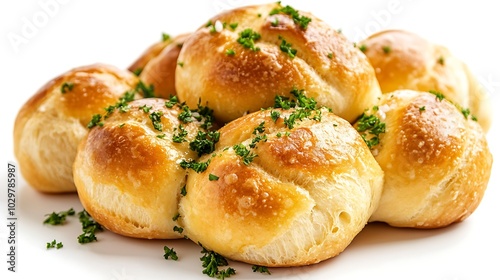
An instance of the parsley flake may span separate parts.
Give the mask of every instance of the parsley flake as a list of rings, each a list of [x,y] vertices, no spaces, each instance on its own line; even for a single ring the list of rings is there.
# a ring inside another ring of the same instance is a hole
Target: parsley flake
[[[357,132],[368,132],[361,135],[367,145],[371,150],[375,146],[379,144],[380,140],[379,135],[385,132],[385,123],[381,122],[379,118],[374,115],[368,115],[364,113],[357,119]],[[368,134],[373,135],[368,139]]]
[[[57,225],[64,224],[67,216],[71,216],[75,215],[75,212],[72,207],[70,209],[66,211],[62,211],[57,213],[55,212],[53,212],[50,214],[45,215],[48,216],[43,222],[43,224]]]
[[[224,270],[219,270],[219,267],[228,265],[228,261],[222,256],[213,251],[205,249],[201,244],[199,244],[202,248],[201,254],[202,252],[203,256],[199,259],[202,261],[202,265],[203,269],[202,273],[212,278],[225,279],[225,278],[235,274],[237,272],[233,268],[229,267]]]
[[[88,129],[92,128],[96,126],[103,126],[103,122],[101,122],[102,116],[100,114],[97,114],[93,115],[91,120],[87,126]]]
[[[152,112],[149,116],[149,117],[152,122],[154,129],[159,130],[157,131],[162,131],[163,127],[163,125],[161,121],[161,118],[163,114],[163,112],[159,111],[155,112]]]
[[[253,51],[259,51],[260,49],[261,48],[255,46],[255,41],[259,40],[262,36],[258,33],[249,28],[246,29],[239,33],[240,37],[236,41],[243,46],[243,47],[251,49]]]
[[[209,181],[215,181],[219,180],[219,177],[213,174],[209,174]]]
[[[164,257],[167,261],[169,258],[176,261],[178,258],[177,254],[173,248],[170,248],[166,246],[164,246]]]
[[[233,49],[230,49],[226,50],[225,54],[228,56],[234,56],[235,55],[235,51]]]
[[[431,93],[435,95],[437,100],[441,101],[446,97],[441,93],[439,92],[434,90],[430,90],[429,93]]]
[[[266,273],[270,275],[271,273],[268,269],[267,267],[263,266],[253,265],[252,267],[252,271],[255,272]]]
[[[311,18],[303,16],[300,15],[298,11],[291,7],[292,6],[286,5],[288,6],[273,9],[270,13],[270,15],[278,14],[279,13],[283,13],[288,15],[292,17],[294,23],[298,24],[302,29],[306,29],[308,25],[311,21]]]
[[[168,41],[171,37],[170,35],[166,33],[162,33],[162,40],[163,42]]]
[[[259,155],[252,153],[251,153],[249,149],[242,144],[238,144],[233,146],[233,150],[235,151],[236,155],[240,156],[242,159],[244,164],[248,166],[253,160],[253,159]]]
[[[389,54],[391,51],[391,50],[390,46],[383,46],[382,49],[385,54]]]
[[[297,50],[292,48],[291,45],[291,43],[287,43],[286,40],[282,39],[280,46],[280,50],[288,54],[289,57],[293,59],[296,56]]]
[[[363,45],[359,46],[359,48],[364,54],[367,50],[367,46],[365,44],[361,44]]]
[[[72,90],[74,86],[74,83],[70,82],[64,82],[61,87],[61,93],[64,94]]]
[[[63,247],[63,246],[62,242],[58,242],[54,239],[52,242],[48,242],[46,243],[46,247],[47,249],[54,248],[59,249]]]

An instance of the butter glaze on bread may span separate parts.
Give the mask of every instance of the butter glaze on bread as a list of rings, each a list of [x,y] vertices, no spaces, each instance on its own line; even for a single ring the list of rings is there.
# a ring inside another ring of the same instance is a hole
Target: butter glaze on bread
[[[187,103],[191,107],[196,107],[199,101],[213,109],[215,118],[224,123],[228,122],[248,113],[272,106],[276,95],[288,96],[293,87],[303,89],[321,105],[331,108],[335,114],[351,122],[368,107],[375,102],[381,93],[372,67],[364,55],[342,34],[311,14],[299,10],[299,15],[311,18],[311,22],[304,29],[285,13],[270,15],[273,10],[281,7],[278,3],[263,5],[243,7],[221,13],[209,20],[214,25],[201,27],[185,41],[178,59],[181,64],[176,69],[176,89],[180,100]],[[244,47],[237,41],[241,32],[249,28],[261,36],[254,44],[261,50],[255,51]],[[295,58],[280,49],[283,40],[290,44],[292,48],[297,50]],[[218,32],[217,23],[227,25]],[[230,26],[233,22],[238,24],[234,31]],[[235,55],[228,55],[227,50],[233,50]]]
[[[73,69],[53,79],[46,84],[24,104],[18,113],[14,128],[14,152],[19,164],[21,173],[30,186],[40,191],[51,193],[72,192],[76,191],[72,175],[72,167],[78,145],[81,139],[88,133],[87,124],[91,121],[93,114],[102,113],[104,108],[117,102],[125,92],[134,88],[138,81],[132,73],[109,65],[99,64],[94,64]],[[69,87],[62,88],[66,82]]]
[[[386,124],[386,133],[380,134],[380,144],[374,147],[372,151],[385,174],[384,190],[378,208],[369,221],[381,221],[397,227],[430,228],[438,228],[462,221],[471,215],[480,203],[488,183],[492,165],[492,158],[485,135],[478,123],[472,120],[470,116],[466,118],[455,106],[445,99],[441,100],[433,94],[408,90],[399,90],[382,96],[376,111],[369,111]]]
[[[143,67],[139,77],[145,84],[154,86],[155,97],[166,98],[176,95],[175,84],[175,72],[178,65],[177,62],[178,57],[183,44],[189,34],[181,34],[170,40],[168,44],[164,46],[160,52],[151,57]]]
[[[170,109],[166,107],[164,99],[149,98],[132,101],[128,104],[130,108],[126,113],[116,111],[105,120],[102,127],[97,126],[90,131],[79,147],[74,166],[74,177],[80,200],[85,208],[94,219],[109,230],[122,235],[140,238],[179,238],[183,236],[173,230],[176,224],[172,219],[178,212],[178,198],[180,191],[186,180],[186,171],[180,167],[179,162],[183,159],[196,159],[197,154],[189,149],[189,141],[193,140],[198,130],[198,122],[182,123],[177,119],[181,110],[177,106]],[[179,133],[180,124],[187,131],[186,142],[174,143],[171,139],[175,133]],[[149,115],[159,112],[163,115],[161,117],[162,131],[155,129]],[[147,107],[151,107],[147,113],[143,110]]]
[[[468,108],[477,119],[482,128],[487,132],[491,124],[491,101],[489,95],[472,73],[467,65],[451,53],[446,47],[435,44],[413,33],[402,30],[386,30],[372,35],[360,43],[366,47],[365,53],[375,70],[376,75],[383,93],[387,93],[401,89],[407,89],[421,91],[428,91],[433,90],[444,94],[446,98],[464,108]]]
[[[255,112],[234,120],[220,129],[220,139],[214,154],[202,156],[199,161],[211,160],[208,169],[201,173],[189,172],[186,186],[187,194],[180,199],[179,209],[180,217],[179,222],[188,238],[228,258],[254,264],[275,267],[313,264],[337,255],[342,252],[367,223],[369,217],[377,206],[383,182],[383,173],[360,136],[347,121],[323,109],[321,122],[306,118],[292,129],[285,128],[284,121],[293,111],[275,110],[282,113],[275,123],[270,116],[270,110]],[[235,153],[234,145],[242,143],[247,147],[257,135],[266,135],[268,141],[259,141],[251,152],[257,155],[249,165],[244,164],[241,157]],[[264,121],[264,132],[256,134],[252,132]],[[210,180],[210,174],[218,176],[218,180]]]

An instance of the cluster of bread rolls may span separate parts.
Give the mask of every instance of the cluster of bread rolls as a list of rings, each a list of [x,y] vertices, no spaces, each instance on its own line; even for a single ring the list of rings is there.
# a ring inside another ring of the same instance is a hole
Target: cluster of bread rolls
[[[488,184],[492,161],[485,135],[491,123],[487,96],[464,63],[455,58],[445,49],[406,31],[389,31],[376,34],[356,44],[315,16],[278,3],[237,8],[216,15],[191,33],[168,37],[150,47],[125,71],[101,65],[74,69],[50,82],[28,101],[20,111],[15,126],[15,150],[23,175],[34,188],[46,192],[76,191],[83,205],[96,221],[115,233],[138,238],[187,238],[230,259],[266,266],[296,266],[316,263],[340,254],[369,221],[379,221],[398,227],[435,228],[464,220],[477,208]]]

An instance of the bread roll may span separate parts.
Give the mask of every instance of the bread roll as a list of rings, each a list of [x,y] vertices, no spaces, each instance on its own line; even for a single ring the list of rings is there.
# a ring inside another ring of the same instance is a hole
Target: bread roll
[[[188,34],[182,34],[177,36],[166,46],[163,49],[160,53],[149,61],[144,67],[139,76],[144,83],[149,85],[153,85],[156,97],[167,98],[176,95],[175,84],[175,73],[177,66],[177,59],[185,39],[190,35]]]
[[[162,40],[156,42],[150,45],[128,68],[128,70],[134,73],[139,74],[143,71],[144,67],[153,59],[159,55],[163,50],[164,48],[168,46],[173,42],[173,38],[167,34],[163,34]]]
[[[96,221],[111,231],[126,236],[151,239],[174,238],[183,237],[180,233],[173,230],[176,223],[173,219],[178,212],[177,207],[180,190],[186,182],[186,172],[178,163],[183,159],[196,159],[197,154],[189,149],[189,141],[194,138],[198,130],[197,122],[184,123],[179,120],[179,114],[183,111],[177,107],[167,108],[164,99],[148,98],[133,101],[128,104],[128,111],[124,112],[115,111],[103,121],[103,125],[92,128],[87,137],[81,142],[74,165],[74,178],[79,197],[83,206]],[[181,133],[185,132],[185,142],[173,143],[173,136]]]
[[[316,263],[340,254],[362,229],[378,203],[383,182],[383,173],[361,138],[348,122],[325,110],[318,111],[300,121],[296,122],[292,129],[286,127],[284,121],[298,117],[299,111],[275,109],[255,112],[239,118],[220,129],[220,140],[214,153],[200,157],[199,162],[210,161],[207,169],[200,173],[190,170],[186,186],[187,194],[180,199],[179,209],[180,217],[179,222],[188,238],[228,258],[253,264],[274,267],[296,266]],[[278,112],[282,115],[274,122],[271,112]],[[321,114],[321,121],[313,120]]]
[[[462,221],[471,215],[480,203],[488,183],[492,165],[492,158],[484,132],[476,121],[464,111],[464,115],[452,104],[441,96],[429,93],[409,90],[399,90],[383,96],[378,105],[367,112],[364,116],[374,116],[361,118],[355,125],[368,141],[374,138],[372,130],[382,132],[378,135],[379,143],[372,146],[372,152],[385,174],[384,188],[379,207],[369,221],[381,221],[397,227],[428,228],[438,228]],[[385,124],[385,133],[378,129],[379,124]],[[366,130],[360,126],[369,126]]]
[[[46,84],[24,104],[18,113],[14,128],[14,152],[19,164],[21,173],[30,186],[40,191],[51,193],[72,192],[76,191],[72,175],[72,167],[78,144],[88,131],[87,126],[94,114],[104,112],[104,108],[115,103],[123,96],[125,92],[134,88],[138,81],[132,73],[105,64],[94,64],[73,69],[53,79]]]
[[[248,113],[272,106],[275,95],[290,96],[289,92],[294,87],[304,89],[323,106],[330,107],[335,114],[352,122],[362,113],[364,109],[374,103],[381,93],[373,69],[363,54],[342,34],[311,14],[273,3],[274,4],[241,7],[218,14],[186,40],[179,56],[175,84],[179,99],[194,108],[200,100],[214,110],[214,117],[224,123],[228,122]]]
[[[449,51],[446,47],[435,44],[413,33],[402,30],[386,30],[372,35],[363,41],[360,45],[374,68],[383,93],[387,93],[401,89],[407,89],[421,91],[436,91],[445,95],[447,99],[465,108],[469,108],[472,114],[477,117],[479,125],[487,132],[491,124],[491,108],[489,95],[477,80],[466,65]]]

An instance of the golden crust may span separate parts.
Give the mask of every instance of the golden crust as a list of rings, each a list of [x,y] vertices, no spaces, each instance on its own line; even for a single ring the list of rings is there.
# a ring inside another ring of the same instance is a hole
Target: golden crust
[[[385,175],[384,189],[379,207],[371,217],[371,221],[381,221],[397,227],[438,228],[464,220],[476,209],[488,184],[492,163],[492,156],[489,150],[483,130],[470,116],[466,118],[455,106],[445,99],[441,101],[434,94],[408,90],[400,90],[384,95],[377,107],[378,111],[370,111],[386,123],[386,132],[380,135],[380,143],[372,150]]]
[[[292,88],[305,89],[309,97],[314,97],[320,105],[332,108],[333,112],[352,122],[366,107],[375,102],[380,92],[373,69],[363,54],[356,48],[341,34],[319,19],[308,13],[299,13],[312,19],[305,30],[292,20],[290,16],[283,14],[269,15],[273,9],[279,8],[278,4],[270,4],[239,8],[222,13],[210,20],[215,25],[225,23],[239,23],[235,30],[227,26],[218,32],[217,27],[201,27],[186,40],[178,59],[182,66],[178,66],[176,72],[176,87],[179,98],[190,106],[196,106],[200,99],[214,110],[215,117],[222,122],[228,122],[248,113],[272,106],[275,95],[288,96]],[[261,50],[255,51],[244,47],[237,42],[240,33],[248,28],[260,34],[261,38],[255,41],[255,46]],[[297,50],[294,59],[279,48],[284,39],[292,48]],[[234,55],[227,55],[227,50],[234,50]]]
[[[155,57],[151,58],[143,68],[139,77],[146,85],[153,85],[156,97],[165,98],[176,95],[175,84],[175,73],[177,66],[177,60],[183,44],[190,34],[181,34],[172,39],[170,43],[163,48]]]
[[[165,106],[165,100],[148,98],[129,102],[130,109],[126,112],[115,112],[104,121],[103,126],[94,127],[80,145],[73,169],[76,185],[81,202],[94,219],[110,230],[122,235],[143,238],[179,238],[183,236],[173,230],[176,222],[171,219],[177,214],[178,195],[185,182],[186,172],[178,163],[183,159],[195,159],[197,154],[189,149],[189,141],[195,138],[199,125],[195,122],[184,124],[177,118],[181,110],[176,107],[169,109]],[[176,143],[172,141],[173,134],[178,133],[179,124],[187,131],[186,142]],[[150,117],[153,114],[161,113],[161,131],[154,127]],[[147,107],[151,108],[147,113],[143,110]]]
[[[402,30],[385,30],[372,35],[360,43],[366,48],[365,53],[375,71],[382,93],[388,93],[396,90],[407,89],[421,91],[434,91],[441,92],[448,99],[464,108],[469,108],[472,114],[478,116],[478,121],[486,132],[491,124],[491,112],[488,95],[465,64],[456,57],[445,47],[432,43],[413,33]]]
[[[220,129],[220,140],[213,154],[202,156],[199,161],[211,160],[207,170],[201,173],[190,171],[186,185],[187,195],[179,203],[180,222],[187,236],[192,240],[231,259],[267,266],[295,266],[316,263],[340,254],[364,226],[377,205],[383,181],[382,171],[358,134],[348,122],[323,109],[321,121],[306,118],[291,129],[286,128],[283,120],[294,112],[276,109],[282,116],[275,122],[270,118],[270,110],[255,112],[237,119]],[[252,162],[246,164],[236,151],[239,144],[243,144],[255,156]],[[254,134],[255,128],[264,122],[264,132]],[[265,135],[265,139],[258,142],[254,139]],[[210,174],[217,176],[217,180],[210,180]],[[249,148],[252,142],[256,143],[255,148]]]
[[[14,127],[14,151],[20,165],[20,169],[24,177],[31,186],[40,191],[54,193],[75,191],[71,169],[78,144],[87,132],[87,125],[94,114],[102,112],[104,108],[115,103],[126,91],[134,88],[138,80],[132,73],[109,65],[101,64],[94,64],[75,68],[55,78],[47,83],[23,105],[17,115]]]

